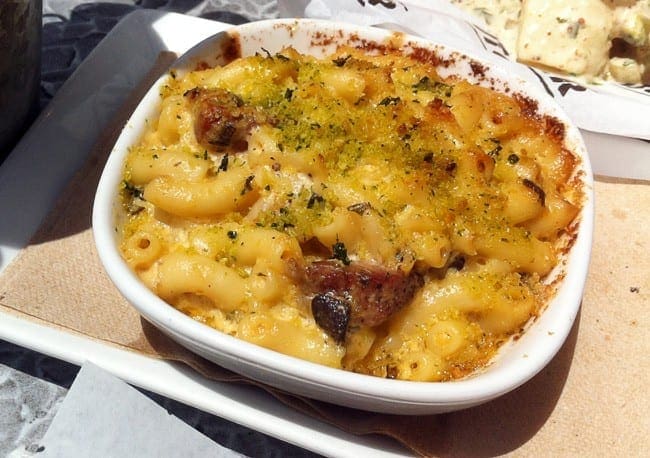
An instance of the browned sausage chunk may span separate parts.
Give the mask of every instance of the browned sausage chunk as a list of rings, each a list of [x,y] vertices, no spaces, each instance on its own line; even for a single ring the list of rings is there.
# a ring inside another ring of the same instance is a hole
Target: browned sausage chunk
[[[207,89],[198,87],[187,91],[184,95],[191,102],[194,119],[194,130],[197,141],[204,147],[211,150],[223,151],[227,149],[236,152],[247,150],[247,137],[253,127],[260,124],[269,123],[268,117],[257,107],[245,105],[241,98],[230,92],[219,88]]]
[[[352,326],[375,326],[381,324],[410,301],[416,292],[424,283],[422,276],[414,272],[407,275],[400,271],[388,271],[379,267],[354,263],[347,265],[335,260],[314,262],[306,268],[306,289],[315,296],[312,302],[312,310],[317,323],[334,338],[340,339],[341,332],[338,328],[343,321]],[[345,320],[342,314],[348,305],[349,315]]]

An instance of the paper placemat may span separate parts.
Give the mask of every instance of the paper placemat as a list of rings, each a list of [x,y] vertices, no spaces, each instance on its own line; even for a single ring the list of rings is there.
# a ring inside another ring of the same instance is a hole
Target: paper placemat
[[[650,279],[648,229],[650,225],[650,183],[599,178],[595,183],[596,201],[596,226],[591,268],[580,314],[566,343],[551,363],[532,380],[513,392],[482,406],[448,414],[424,416],[401,416],[370,413],[294,396],[246,379],[197,356],[172,341],[139,317],[138,313],[125,301],[104,273],[93,244],[90,219],[95,188],[104,163],[121,128],[147,88],[174,59],[172,53],[163,53],[147,76],[128,98],[125,105],[91,151],[87,162],[71,181],[29,244],[0,277],[0,306],[2,310],[150,356],[184,362],[208,377],[220,381],[253,383],[267,390],[282,402],[354,434],[382,434],[395,438],[414,452],[424,455],[551,455],[596,454],[641,456],[648,445],[647,433],[650,429],[650,399],[644,391],[650,368],[648,355]]]

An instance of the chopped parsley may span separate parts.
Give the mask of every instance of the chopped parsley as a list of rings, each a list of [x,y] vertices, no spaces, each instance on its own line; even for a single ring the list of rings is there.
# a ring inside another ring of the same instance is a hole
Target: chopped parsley
[[[133,198],[142,199],[143,199],[143,192],[144,192],[142,188],[134,185],[128,181],[124,180],[126,181],[123,181],[124,188]]]
[[[400,97],[386,97],[380,101],[378,104],[382,106],[395,105],[400,102]]]
[[[228,154],[227,154],[222,157],[220,164],[218,168],[219,171],[227,171],[228,168],[229,158]]]
[[[312,193],[307,203],[307,207],[308,209],[312,209],[316,203],[324,203],[325,199],[320,195],[312,192]]]
[[[332,247],[333,254],[332,258],[339,260],[345,265],[349,265],[351,262],[348,256],[347,249],[343,242],[336,242]]]
[[[332,61],[337,67],[341,67],[345,65],[347,61],[351,58],[351,55],[346,55],[348,56],[342,56],[337,58]]]
[[[240,193],[240,195],[244,195],[248,192],[253,190],[252,183],[255,177],[254,175],[251,175],[246,178],[243,189]]]

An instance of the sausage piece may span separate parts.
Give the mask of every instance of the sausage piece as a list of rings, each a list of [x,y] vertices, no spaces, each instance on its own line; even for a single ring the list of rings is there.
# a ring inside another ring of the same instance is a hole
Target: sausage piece
[[[253,127],[261,124],[270,123],[269,117],[260,109],[256,107],[245,105],[243,100],[235,94],[220,88],[201,88],[197,87],[188,91],[183,95],[191,102],[194,119],[194,130],[196,138],[199,144],[207,149],[221,151],[229,149],[235,152],[240,152],[247,149],[247,137]]]
[[[340,337],[339,323],[346,321],[349,326],[376,326],[384,322],[411,300],[416,292],[424,283],[422,276],[413,271],[408,275],[400,271],[388,271],[380,267],[355,263],[347,265],[335,260],[316,261],[306,267],[306,288],[309,293],[315,294],[312,304],[312,311],[317,323],[334,338]],[[349,316],[344,320],[340,312],[347,308]]]

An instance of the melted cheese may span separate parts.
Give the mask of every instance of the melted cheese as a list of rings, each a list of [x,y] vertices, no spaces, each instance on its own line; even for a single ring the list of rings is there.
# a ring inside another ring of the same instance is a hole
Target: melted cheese
[[[500,345],[542,309],[553,289],[541,280],[553,269],[570,239],[568,227],[581,205],[581,191],[571,179],[578,161],[564,145],[559,121],[538,115],[525,100],[456,79],[442,80],[430,64],[388,48],[383,55],[370,55],[356,49],[344,48],[322,61],[287,48],[281,54],[240,58],[225,66],[191,72],[182,77],[170,77],[162,89],[160,116],[149,121],[144,135],[130,150],[124,168],[124,220],[118,228],[123,258],[155,293],[194,319],[232,335],[270,349],[329,366],[384,377],[433,381],[459,378],[487,364]],[[312,294],[303,282],[306,266],[333,258],[356,265],[365,265],[399,275],[416,274],[425,284],[381,324],[350,326],[343,342],[331,336],[315,322]],[[245,128],[246,146],[227,144],[235,128]],[[200,93],[216,96],[201,111],[195,105]],[[199,140],[205,129],[218,133],[207,145]],[[246,125],[245,113],[257,113]]]

